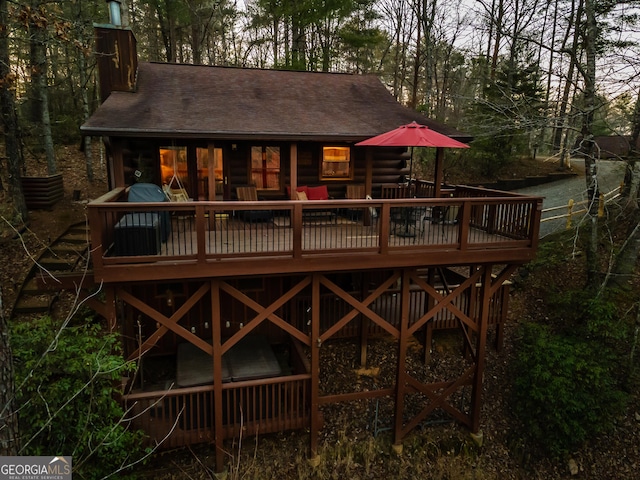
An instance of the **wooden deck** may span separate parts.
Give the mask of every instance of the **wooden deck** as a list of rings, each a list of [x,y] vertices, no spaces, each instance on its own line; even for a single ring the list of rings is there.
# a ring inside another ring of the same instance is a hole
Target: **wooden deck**
[[[124,203],[122,190],[115,191],[89,205],[89,219],[92,239],[94,274],[102,281],[142,280],[169,278],[199,278],[217,276],[349,270],[367,268],[368,262],[375,262],[377,267],[396,267],[420,265],[451,265],[484,262],[525,262],[533,258],[537,244],[541,199],[479,189],[457,189],[457,197],[442,199],[339,200],[319,202],[282,201],[254,202]],[[245,212],[262,212],[257,221],[245,220],[255,217]]]

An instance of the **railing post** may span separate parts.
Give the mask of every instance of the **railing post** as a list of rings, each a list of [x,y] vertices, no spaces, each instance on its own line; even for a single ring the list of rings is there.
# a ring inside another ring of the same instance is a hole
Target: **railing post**
[[[390,212],[390,207],[389,203],[383,202],[381,206],[380,212],[379,225],[380,225],[379,232],[379,238],[380,254],[384,255],[388,253],[389,246]]]
[[[103,219],[104,216],[99,208],[95,206],[89,206],[88,211],[88,220],[90,228],[90,235],[91,253],[94,273],[99,274],[103,269],[103,261],[104,249],[103,244],[104,232],[107,227]]]
[[[469,229],[471,214],[472,204],[467,201],[463,201],[461,208],[459,226],[459,248],[461,252],[467,250],[468,246]]]
[[[572,228],[572,212],[574,204],[574,200],[570,199],[568,203],[568,209],[566,227],[567,230]]]
[[[293,202],[293,208],[290,214],[291,216],[291,225],[293,236],[293,258],[302,258],[302,228],[303,218],[302,203],[298,201]]]
[[[604,203],[605,205],[604,199],[604,195],[602,192],[599,197],[598,217],[600,218],[604,217]]]
[[[203,205],[196,204],[195,213],[197,241],[197,262],[203,264],[206,260],[206,246],[205,215],[205,211]],[[211,212],[214,216],[214,223],[215,221],[215,212]]]

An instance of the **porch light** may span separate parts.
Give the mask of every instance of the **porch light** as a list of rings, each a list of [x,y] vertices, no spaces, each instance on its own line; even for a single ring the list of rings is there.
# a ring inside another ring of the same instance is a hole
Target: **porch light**
[[[174,296],[173,292],[169,289],[168,288],[165,294],[166,298],[166,303],[168,307],[172,307],[174,304]]]
[[[121,2],[118,0],[106,0],[109,8],[109,13],[110,23],[115,26],[122,26],[121,15]]]

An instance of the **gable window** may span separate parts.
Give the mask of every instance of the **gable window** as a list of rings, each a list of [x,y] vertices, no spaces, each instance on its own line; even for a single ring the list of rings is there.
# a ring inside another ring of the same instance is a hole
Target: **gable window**
[[[280,148],[276,146],[251,146],[251,184],[261,190],[280,190],[281,186],[281,163]]]
[[[352,178],[352,169],[350,155],[350,148],[341,146],[324,146],[322,154],[321,173],[321,180],[342,179],[348,179]]]

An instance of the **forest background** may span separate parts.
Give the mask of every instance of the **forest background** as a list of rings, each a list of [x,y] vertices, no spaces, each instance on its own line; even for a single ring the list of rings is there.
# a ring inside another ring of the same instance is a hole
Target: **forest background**
[[[456,158],[458,168],[488,178],[506,174],[517,158],[544,156],[564,169],[573,154],[585,158],[585,188],[591,207],[581,233],[541,253],[549,276],[564,275],[557,266],[584,250],[584,274],[577,288],[552,293],[537,285],[537,294],[549,304],[541,325],[527,327],[518,335],[522,356],[513,362],[519,387],[528,394],[513,405],[527,439],[514,443],[522,450],[565,458],[591,436],[611,427],[637,395],[637,362],[635,355],[640,319],[637,294],[629,285],[637,285],[636,265],[640,243],[637,147],[640,133],[639,30],[640,2],[589,0],[479,0],[472,2],[424,0],[261,0],[238,2],[223,0],[130,0],[120,2],[122,21],[135,32],[140,60],[247,67],[376,74],[401,103],[473,136],[473,147]],[[5,150],[0,160],[1,229],[12,234],[29,219],[19,179],[22,175],[56,174],[65,160],[63,145],[81,146],[89,183],[101,167],[99,139],[80,138],[79,127],[99,105],[92,25],[109,23],[108,6],[103,0],[0,0],[0,104]],[[594,140],[597,135],[624,135],[631,149],[619,159],[627,164],[626,181],[618,213],[608,219],[625,219],[616,231],[597,217],[597,167],[600,153]],[[0,322],[0,384],[11,388],[0,389],[0,444],[4,452],[15,453],[11,425],[16,402],[6,320]],[[107,468],[119,452],[131,463],[133,438],[122,439],[109,452],[80,448],[83,431],[70,439],[86,467]],[[46,413],[41,427],[23,430],[23,453],[47,444],[36,437],[52,428],[54,418]],[[534,372],[554,372],[557,382],[533,377]],[[93,413],[92,422],[109,415]],[[541,261],[525,271],[540,269]],[[101,349],[93,343],[82,348]],[[576,379],[582,383],[577,395]],[[197,101],[191,113],[197,115]]]

